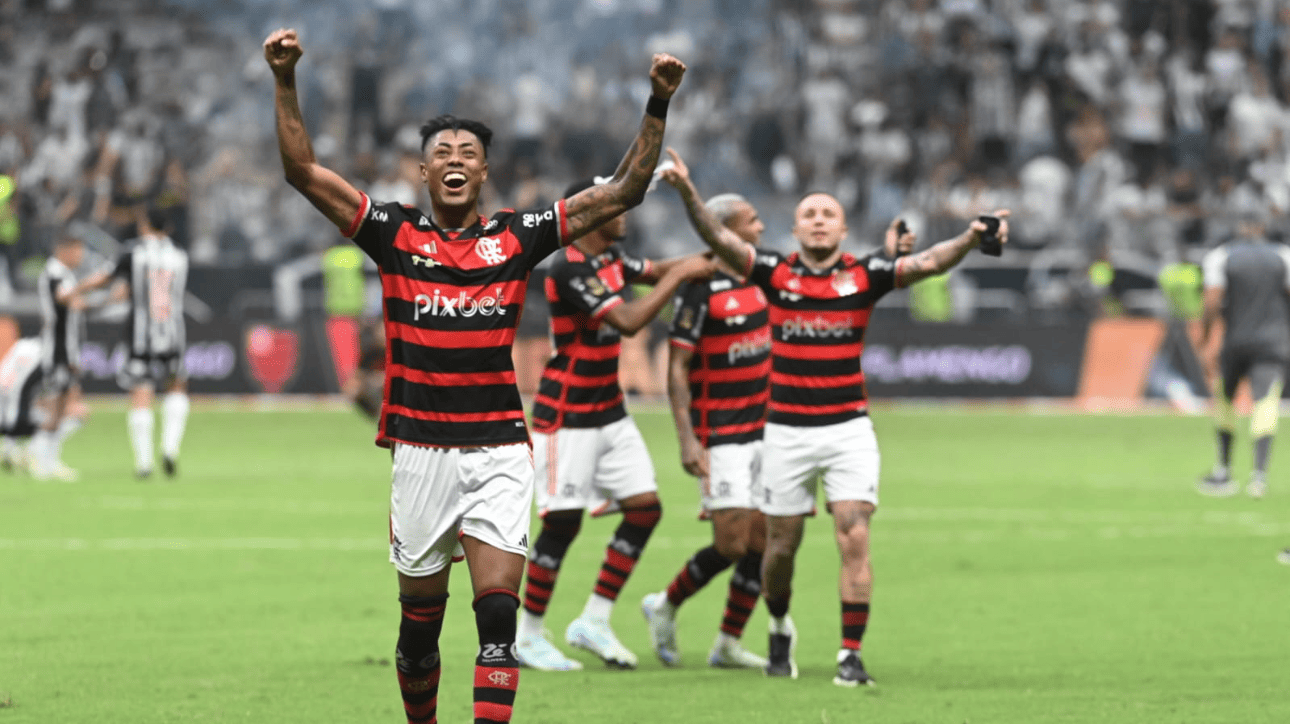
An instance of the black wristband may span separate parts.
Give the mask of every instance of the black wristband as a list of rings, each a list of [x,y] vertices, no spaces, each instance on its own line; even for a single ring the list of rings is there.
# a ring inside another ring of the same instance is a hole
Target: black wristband
[[[661,119],[665,119],[669,103],[669,100],[660,98],[651,94],[648,100],[646,108],[646,114]]]

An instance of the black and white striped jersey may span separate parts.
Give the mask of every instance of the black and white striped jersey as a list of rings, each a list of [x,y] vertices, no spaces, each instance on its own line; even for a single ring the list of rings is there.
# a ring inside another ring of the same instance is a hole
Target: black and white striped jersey
[[[112,276],[126,280],[129,285],[129,313],[126,319],[126,339],[131,357],[155,357],[182,354],[186,343],[183,306],[188,268],[188,255],[166,236],[146,236],[138,238],[132,247],[118,261]]]
[[[83,321],[83,313],[57,301],[58,294],[72,290],[76,284],[74,272],[55,257],[50,257],[39,277],[37,288],[42,321],[41,343],[42,347],[42,365],[46,370],[57,366],[75,366],[79,364]]]

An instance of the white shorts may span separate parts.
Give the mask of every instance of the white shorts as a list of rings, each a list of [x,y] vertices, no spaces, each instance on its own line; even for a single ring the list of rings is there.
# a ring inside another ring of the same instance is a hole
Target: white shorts
[[[705,450],[710,477],[698,480],[703,510],[705,514],[713,511],[734,508],[757,509],[759,500],[762,495],[760,485],[763,451],[763,441],[718,445]]]
[[[533,433],[535,467],[538,478],[536,497],[540,515],[559,510],[590,510],[593,516],[616,511],[618,501],[640,494],[658,491],[652,462],[642,436],[630,417],[625,418],[600,428],[561,428],[552,433]]]
[[[811,514],[815,508],[817,480],[822,479],[826,501],[862,501],[878,505],[880,455],[870,418],[866,416],[827,426],[804,427],[767,423],[764,440],[761,510],[768,515],[786,516]]]
[[[527,555],[533,484],[533,466],[529,446],[522,444],[472,448],[440,448],[398,444],[394,446],[390,510],[390,559],[400,573],[418,578],[436,573],[447,566],[458,549],[459,537],[470,536],[501,550]]]

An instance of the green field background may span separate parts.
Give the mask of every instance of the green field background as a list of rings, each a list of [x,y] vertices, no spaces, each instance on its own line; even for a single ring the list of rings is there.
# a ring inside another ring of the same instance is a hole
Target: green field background
[[[720,620],[726,577],[683,605],[678,622],[683,667],[665,670],[652,656],[638,603],[645,593],[661,589],[711,532],[696,520],[695,484],[680,471],[670,419],[657,408],[635,413],[655,459],[666,514],[615,610],[614,629],[643,661],[637,672],[609,671],[579,651],[587,670],[568,674],[524,671],[514,721],[634,723],[1047,722],[1290,722],[1290,569],[1274,562],[1290,534],[1290,450],[1278,443],[1267,500],[1200,498],[1192,485],[1212,460],[1211,427],[1198,417],[1029,414],[1001,409],[878,406],[873,414],[883,454],[882,503],[873,531],[876,590],[864,657],[878,687],[846,691],[830,684],[839,632],[836,553],[827,516],[811,521],[798,563],[792,611],[800,632],[798,681],[768,680],[755,671],[710,671],[703,662]],[[395,578],[385,548],[389,454],[372,446],[371,425],[350,411],[247,412],[198,405],[192,416],[178,480],[134,481],[122,411],[99,411],[66,448],[65,459],[83,474],[78,484],[36,483],[22,474],[0,476],[0,724],[228,722],[403,722],[391,660],[398,620]],[[440,722],[470,722],[470,682],[476,643],[466,570],[456,571],[444,630]],[[614,519],[587,521],[565,564],[547,619],[557,641],[591,589]],[[766,617],[759,607],[744,639],[750,649],[765,653]],[[1238,437],[1237,474],[1249,471],[1248,441]]]

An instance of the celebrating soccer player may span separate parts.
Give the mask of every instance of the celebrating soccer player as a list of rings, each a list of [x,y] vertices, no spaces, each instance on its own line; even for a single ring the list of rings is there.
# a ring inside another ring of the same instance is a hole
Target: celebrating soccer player
[[[796,678],[796,630],[788,613],[795,557],[802,539],[805,516],[814,511],[817,480],[822,479],[841,557],[840,589],[842,616],[842,640],[834,683],[843,687],[874,683],[861,661],[860,649],[868,618],[873,587],[868,530],[878,503],[879,453],[867,406],[860,363],[864,334],[874,304],[888,291],[949,270],[990,235],[1007,242],[1007,211],[999,211],[997,232],[978,218],[961,234],[918,253],[893,259],[881,252],[857,258],[840,250],[847,231],[844,209],[835,197],[821,191],[808,194],[796,206],[793,233],[801,249],[789,255],[757,249],[718,222],[702,203],[682,160],[669,148],[674,164],[662,177],[678,189],[702,237],[730,267],[762,289],[769,298],[772,339],[771,397],[764,439],[761,510],[767,515],[767,542],[762,571],[762,593],[771,616],[767,675]],[[887,229],[884,249],[898,248],[900,242],[897,219]]]
[[[488,174],[487,151],[492,132],[482,123],[442,115],[422,127],[422,175],[431,199],[431,213],[370,199],[334,172],[318,164],[301,117],[294,74],[303,49],[294,29],[274,31],[264,42],[265,56],[274,73],[278,142],[287,180],[377,263],[381,273],[389,360],[377,444],[393,448],[390,535],[392,560],[398,572],[402,614],[397,647],[397,671],[408,722],[435,722],[440,668],[439,646],[451,561],[459,540],[469,565],[480,646],[474,680],[475,722],[510,722],[519,675],[514,649],[519,584],[523,575],[533,490],[533,470],[523,409],[515,381],[511,352],[530,271],[547,255],[641,202],[660,153],[667,103],[681,81],[686,66],[667,54],[654,55],[650,75],[652,92],[640,130],[612,179],[544,209],[520,213],[505,209],[486,220],[477,212],[478,197]]]
[[[734,565],[722,622],[708,659],[709,666],[763,668],[767,660],[744,649],[740,641],[746,623],[759,598],[762,556],[765,544],[765,521],[757,506],[763,432],[769,389],[771,343],[767,300],[762,290],[743,279],[722,260],[712,280],[687,284],[677,295],[670,334],[668,393],[678,434],[683,468],[698,479],[703,512],[713,523],[713,542],[693,555],[664,591],[647,595],[641,603],[656,654],[668,666],[679,664],[679,652],[675,639],[676,608],[724,570]],[[705,208],[716,220],[747,243],[756,246],[765,227],[753,206],[738,194],[724,194],[708,200]]]
[[[662,513],[652,463],[642,436],[624,408],[618,373],[621,334],[635,335],[660,311],[683,281],[711,276],[714,263],[699,255],[652,263],[625,253],[618,242],[626,235],[627,219],[621,214],[579,239],[556,256],[545,283],[556,353],[547,364],[534,402],[534,458],[539,477],[537,499],[543,527],[531,553],[517,650],[521,664],[544,671],[580,670],[581,663],[564,656],[543,634],[543,621],[564,556],[581,527],[583,511],[591,507],[593,516],[620,509],[624,515],[607,548],[596,584],[582,612],[566,629],[566,643],[592,652],[612,667],[635,668],[638,658],[619,641],[610,626],[610,616],[619,593],[631,573]],[[622,294],[632,281],[655,285],[649,293],[628,303]],[[595,185],[590,180],[571,185],[566,196]]]
[[[85,302],[77,287],[74,271],[84,260],[85,247],[82,239],[65,234],[55,242],[53,251],[38,279],[37,288],[42,320],[41,339],[44,419],[32,437],[29,447],[31,475],[38,480],[57,480],[68,482],[78,480],[78,473],[62,462],[61,453],[63,443],[81,424],[85,409],[82,404],[79,380],[81,343],[84,335],[83,313]]]

